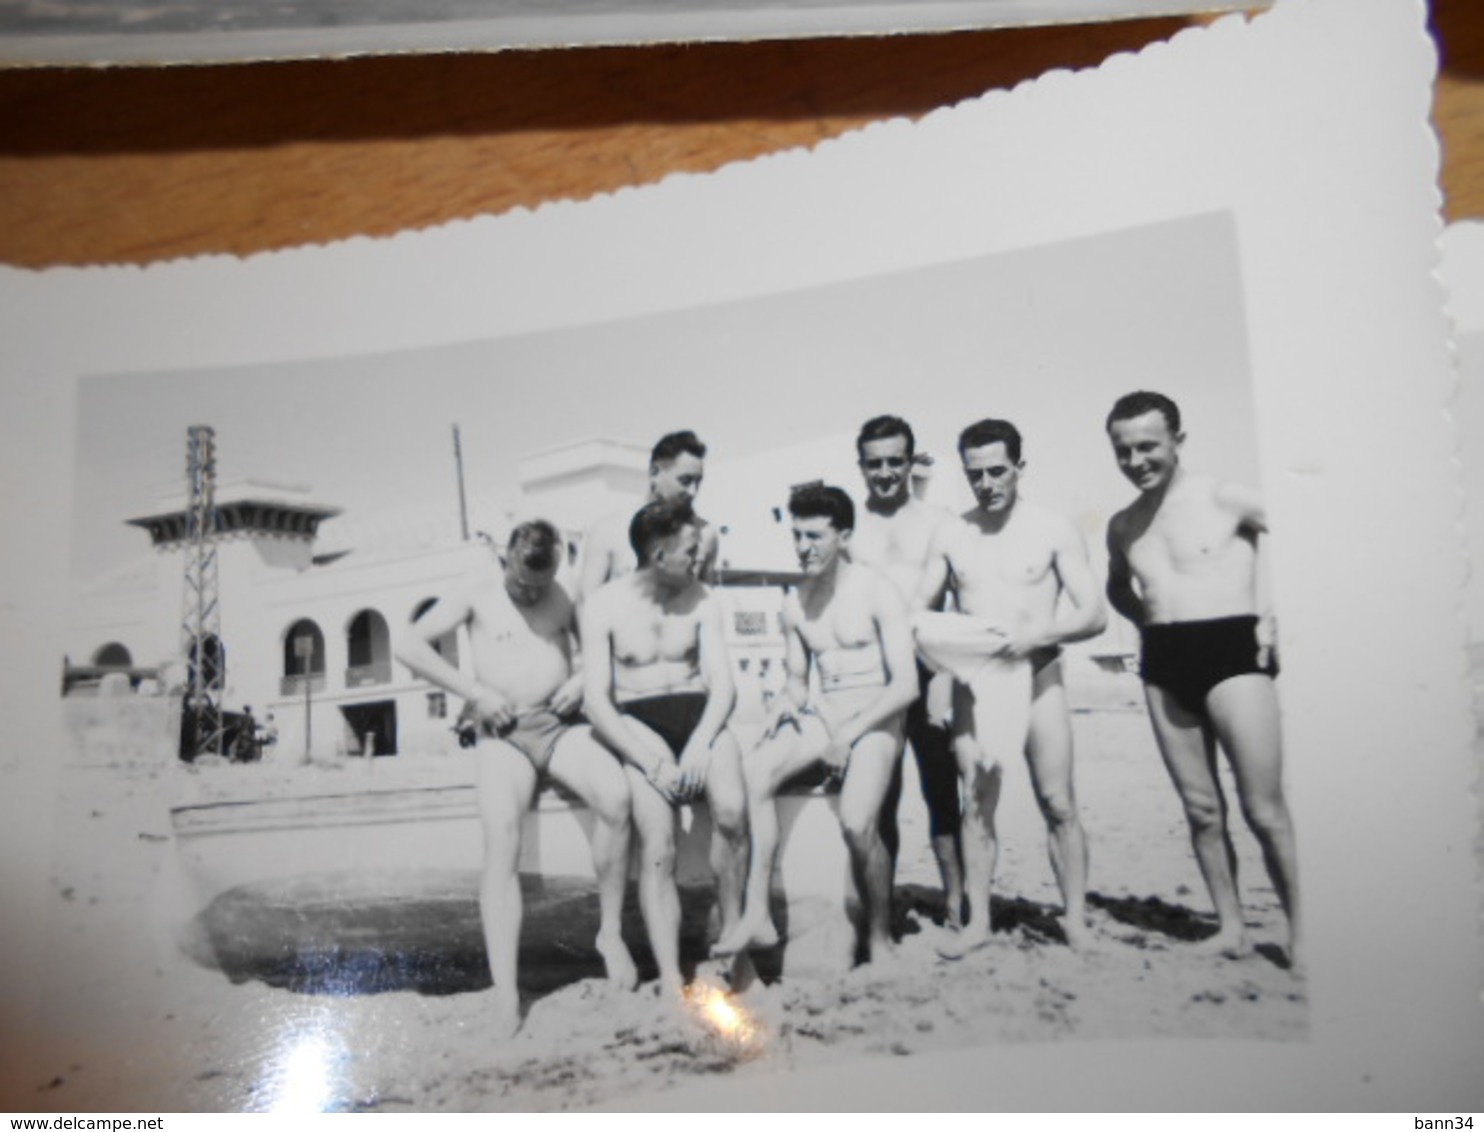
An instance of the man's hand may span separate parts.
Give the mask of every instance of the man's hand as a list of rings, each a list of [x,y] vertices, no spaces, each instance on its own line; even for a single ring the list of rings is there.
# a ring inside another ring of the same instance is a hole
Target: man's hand
[[[851,734],[845,733],[840,735],[831,735],[829,744],[822,753],[821,758],[827,768],[831,780],[837,782],[842,781],[847,771],[850,755],[855,739]]]
[[[490,729],[498,736],[503,736],[515,726],[516,720],[514,707],[507,698],[490,689],[484,689],[470,704],[476,722]]]
[[[670,758],[663,758],[651,770],[644,773],[654,787],[665,799],[673,804],[686,800],[683,788],[680,768]]]
[[[686,746],[682,753],[678,765],[680,798],[687,801],[699,796],[704,787],[712,756],[711,745],[698,742],[694,737]]]
[[[1048,639],[1049,634],[1044,632],[1025,631],[1013,633],[1002,633],[1003,640],[989,652],[989,656],[1010,660],[1020,660],[1026,658],[1036,651],[1047,647],[1054,642]]]
[[[561,718],[575,715],[583,704],[583,679],[580,673],[574,675],[566,681],[553,693],[548,702],[552,711]]]

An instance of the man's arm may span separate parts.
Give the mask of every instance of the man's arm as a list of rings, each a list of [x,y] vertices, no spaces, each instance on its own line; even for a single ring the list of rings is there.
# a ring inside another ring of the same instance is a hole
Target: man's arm
[[[698,634],[699,662],[707,690],[707,700],[701,716],[679,759],[682,792],[693,792],[703,786],[710,759],[712,746],[731,714],[736,700],[735,686],[725,646],[720,604],[712,594],[702,600],[699,612]]]
[[[1060,584],[1060,594],[1066,601],[1059,601],[1047,645],[1075,642],[1087,639],[1100,633],[1107,627],[1107,613],[1093,573],[1085,543],[1079,531],[1069,522],[1058,519],[1053,565]]]
[[[715,585],[717,570],[716,566],[719,554],[719,536],[715,524],[708,523],[703,529],[703,538],[700,561],[697,570],[697,576],[701,582],[709,586]]]
[[[783,721],[792,719],[807,705],[809,655],[798,629],[792,611],[792,598],[786,598],[782,616],[785,648],[784,667],[785,683],[770,708],[763,730],[764,738],[772,738]]]
[[[1120,516],[1115,516],[1110,522],[1107,534],[1107,548],[1109,555],[1109,572],[1106,591],[1108,599],[1114,609],[1137,626],[1143,626],[1147,616],[1143,601],[1134,588],[1131,571],[1124,548],[1120,530]]]
[[[954,520],[949,519],[937,524],[932,532],[927,556],[917,590],[910,600],[910,613],[940,609],[950,575],[950,566],[947,551],[949,537],[954,528]]]
[[[1237,484],[1217,483],[1213,493],[1216,503],[1236,516],[1242,535],[1252,540],[1254,557],[1253,570],[1254,604],[1259,620],[1257,630],[1259,648],[1258,665],[1265,667],[1270,663],[1277,644],[1277,631],[1270,590],[1270,578],[1266,566],[1265,537],[1269,532],[1265,510],[1260,493]]]
[[[582,605],[579,621],[584,648],[583,681],[585,714],[597,735],[626,762],[632,765],[658,786],[657,778],[665,761],[641,742],[618,709],[612,697],[612,603],[603,595]]]
[[[432,641],[469,622],[472,618],[474,590],[464,590],[440,599],[417,621],[398,633],[395,656],[416,675],[462,698],[473,707],[478,718],[492,723],[497,729],[508,726],[513,720],[513,708],[507,699],[461,672],[434,649]]]
[[[584,681],[581,642],[575,606],[570,597],[558,586],[560,600],[565,606],[567,632],[572,670],[571,675],[549,698],[548,703],[552,711],[562,717],[575,715],[582,706]]]
[[[895,586],[885,576],[874,574],[868,589],[872,618],[878,634],[887,681],[881,692],[864,707],[841,724],[832,738],[832,746],[845,757],[856,740],[906,709],[917,697],[919,692],[913,640],[907,611]]]
[[[594,524],[583,540],[577,598],[579,603],[585,603],[595,591],[609,580],[612,570],[612,534],[609,520],[603,519]]]
[[[1266,513],[1261,496],[1257,491],[1237,484],[1218,482],[1213,491],[1213,496],[1218,505],[1235,515],[1240,525],[1251,534],[1255,535],[1268,533]]]

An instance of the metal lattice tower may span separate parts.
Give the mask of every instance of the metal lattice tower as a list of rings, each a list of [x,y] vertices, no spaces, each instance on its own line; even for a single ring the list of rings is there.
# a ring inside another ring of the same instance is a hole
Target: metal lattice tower
[[[189,426],[187,442],[187,500],[181,651],[188,673],[183,709],[189,720],[183,734],[182,757],[191,760],[203,754],[225,754],[222,703],[224,680],[224,655],[220,632],[221,623],[216,530],[214,430],[208,426]]]

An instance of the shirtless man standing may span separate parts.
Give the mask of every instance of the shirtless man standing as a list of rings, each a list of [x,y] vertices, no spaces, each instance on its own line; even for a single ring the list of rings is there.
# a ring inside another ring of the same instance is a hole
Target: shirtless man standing
[[[1218,742],[1230,761],[1242,810],[1262,850],[1266,868],[1288,918],[1290,966],[1299,970],[1302,958],[1295,837],[1281,782],[1281,743],[1271,624],[1259,602],[1258,540],[1267,530],[1261,499],[1252,491],[1184,470],[1179,460],[1184,438],[1176,403],[1158,393],[1138,392],[1118,399],[1107,420],[1107,429],[1119,468],[1141,494],[1108,524],[1109,598],[1115,608],[1140,628],[1143,640],[1141,673],[1159,748],[1186,813],[1195,854],[1220,922],[1210,946],[1227,955],[1242,955],[1249,947],[1238,896],[1235,857],[1214,757]]]
[[[1106,614],[1081,536],[1069,521],[1018,496],[1023,465],[1020,434],[1011,422],[989,419],[970,426],[960,435],[958,452],[978,505],[941,529],[934,542],[917,596],[917,643],[924,656],[957,675],[954,718],[957,756],[966,794],[963,851],[971,921],[954,953],[982,945],[990,938],[990,895],[999,845],[993,818],[1008,760],[1026,757],[1037,802],[1048,827],[1051,864],[1064,898],[1063,930],[1071,947],[1081,949],[1091,941],[1085,918],[1087,846],[1074,795],[1072,738],[1059,646],[1094,636],[1106,626]],[[935,614],[929,611],[943,587],[951,582],[960,613]]]
[[[463,591],[441,598],[401,637],[396,656],[416,674],[464,699],[472,709],[480,736],[476,746],[477,796],[484,833],[485,862],[480,891],[481,916],[502,1037],[513,1033],[521,1023],[516,975],[522,904],[518,867],[521,824],[544,774],[571,790],[596,816],[591,848],[599,886],[600,920],[597,946],[611,981],[629,990],[637,984],[638,972],[621,938],[620,919],[627,877],[631,811],[629,785],[607,750],[573,717],[581,705],[581,675],[572,671],[576,628],[573,602],[555,580],[564,544],[551,524],[538,520],[521,524],[512,531],[500,572],[483,574]],[[473,658],[474,677],[463,674],[436,651],[432,642],[466,624]]]
[[[911,481],[915,452],[915,436],[907,422],[895,416],[878,416],[864,423],[857,438],[858,459],[868,492],[864,513],[850,542],[850,558],[885,574],[896,586],[905,603],[912,603],[920,587],[934,534],[953,517],[944,509],[928,505],[913,496]],[[913,751],[929,819],[930,841],[944,889],[948,923],[962,926],[963,885],[960,843],[961,815],[958,770],[948,727],[930,719],[929,688],[934,675],[918,662],[917,673],[921,693],[906,711],[904,733]],[[900,778],[896,777],[882,810],[882,832],[893,860],[896,856],[898,838],[896,809],[900,798]],[[941,609],[941,594],[930,608]]]
[[[639,568],[589,595],[582,612],[585,665],[585,707],[595,731],[621,759],[629,781],[642,853],[639,896],[663,988],[678,995],[684,987],[679,964],[680,907],[675,875],[678,805],[705,795],[714,827],[710,861],[717,876],[721,933],[731,930],[740,917],[748,851],[745,795],[738,746],[725,725],[735,703],[735,690],[725,650],[720,605],[695,574],[701,553],[701,534],[687,498],[647,503],[630,520],[630,541]]]
[[[854,505],[842,489],[815,485],[796,491],[789,501],[795,550],[805,578],[783,603],[787,682],[769,715],[761,742],[745,763],[753,838],[744,921],[717,943],[719,954],[775,946],[779,937],[770,917],[769,896],[779,837],[775,795],[788,779],[821,762],[842,780],[838,814],[850,859],[853,881],[864,908],[870,963],[887,959],[894,949],[890,933],[892,862],[880,830],[880,811],[903,750],[902,722],[905,711],[919,695],[906,605],[893,584],[881,573],[852,563],[845,553],[854,527]],[[809,663],[817,669],[820,697],[808,703]]]
[[[703,481],[706,447],[693,432],[687,430],[668,434],[660,439],[653,448],[649,468],[649,502],[683,501],[692,506]],[[584,537],[578,595],[583,600],[604,584],[634,572],[637,564],[629,539],[629,526],[633,512],[626,511],[600,519]],[[700,536],[696,575],[707,584],[713,583],[719,543],[715,527],[697,516],[696,523]]]

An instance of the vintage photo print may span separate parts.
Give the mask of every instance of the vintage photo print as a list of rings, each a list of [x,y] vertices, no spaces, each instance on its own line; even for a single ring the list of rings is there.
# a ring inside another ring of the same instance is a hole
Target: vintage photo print
[[[1431,274],[1437,200],[1424,114],[1430,57],[1416,8],[1378,1],[1284,5],[1109,65],[721,175],[389,241],[147,270],[6,275],[9,455],[33,488],[6,513],[33,533],[5,639],[11,713],[7,877],[24,934],[6,988],[34,1037],[5,1086],[19,1107],[397,1111],[617,1107],[1412,1107],[1467,1103],[1482,1038],[1470,740],[1442,293]]]

